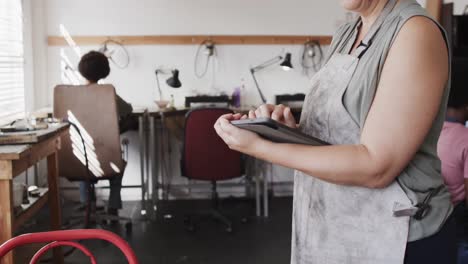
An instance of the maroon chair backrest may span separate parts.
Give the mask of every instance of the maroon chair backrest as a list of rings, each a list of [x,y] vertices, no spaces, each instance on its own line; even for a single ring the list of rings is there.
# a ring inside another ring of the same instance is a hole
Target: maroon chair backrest
[[[224,114],[232,113],[230,109],[210,108],[203,108],[201,109],[195,109],[187,113],[185,124],[184,147],[182,158],[182,169],[184,176],[191,179],[211,181],[225,180],[242,176],[243,173],[242,168],[241,155],[239,152],[231,150],[217,134],[214,128],[214,124],[219,117]]]

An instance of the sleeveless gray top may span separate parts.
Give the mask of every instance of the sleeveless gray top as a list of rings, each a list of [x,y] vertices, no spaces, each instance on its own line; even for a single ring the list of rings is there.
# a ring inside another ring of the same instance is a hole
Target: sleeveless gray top
[[[414,0],[401,0],[386,19],[366,53],[361,58],[359,63],[343,99],[344,106],[358,126],[362,129],[373,100],[387,55],[398,33],[407,20],[415,16],[422,16],[427,17],[436,23],[445,37],[445,33],[441,26],[428,15],[425,10]],[[397,180],[414,205],[422,202],[430,190],[444,184],[441,174],[441,165],[437,153],[437,143],[445,117],[445,113],[449,90],[449,83],[447,83],[439,111],[426,138],[414,157],[399,176]],[[410,219],[409,241],[418,240],[436,233],[441,227],[453,209],[448,190],[444,187],[430,202],[432,208],[428,215],[421,220]],[[335,53],[349,53],[358,32],[359,19],[340,27],[335,34],[329,50],[328,60]]]

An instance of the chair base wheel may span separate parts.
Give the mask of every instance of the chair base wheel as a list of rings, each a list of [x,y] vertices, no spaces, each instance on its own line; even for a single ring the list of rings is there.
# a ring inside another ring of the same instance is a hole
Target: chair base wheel
[[[195,231],[195,227],[192,221],[189,217],[185,217],[184,220],[184,225],[186,230],[190,232],[194,232]]]

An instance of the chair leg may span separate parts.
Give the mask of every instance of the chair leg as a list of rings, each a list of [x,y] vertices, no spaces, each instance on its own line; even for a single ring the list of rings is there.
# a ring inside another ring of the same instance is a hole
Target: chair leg
[[[111,215],[106,213],[96,213],[95,218],[96,218],[96,222],[100,223],[103,222],[108,222],[110,221],[112,223],[124,222],[126,230],[128,231],[131,231],[132,226],[132,222],[131,218],[127,217],[123,217],[115,215]]]
[[[184,225],[187,230],[191,232],[195,231],[196,227],[195,223],[194,218],[201,218],[207,216],[217,221],[225,226],[225,231],[229,233],[233,232],[232,221],[221,213],[219,206],[219,199],[217,191],[217,186],[216,181],[212,181],[212,186],[211,198],[212,208],[208,212],[193,214],[194,215],[185,216],[184,221]]]
[[[229,233],[230,233],[234,230],[232,228],[232,224],[231,220],[230,220],[218,210],[214,210],[211,212],[211,216],[217,221],[221,223],[225,226],[225,231]]]
[[[227,233],[228,232],[232,232],[232,223],[226,216],[221,213],[219,206],[219,198],[217,190],[217,185],[216,181],[212,181],[212,195],[213,211],[210,213],[213,218],[221,223],[225,225]]]
[[[216,181],[212,181],[211,184],[211,188],[212,188],[211,192],[212,200],[212,205],[215,210],[218,210],[219,208],[219,199],[217,189],[217,185]]]
[[[183,222],[184,220],[184,226],[186,230],[190,232],[194,232],[196,228],[195,229],[195,224],[192,218],[192,216],[187,216],[189,215],[185,216]]]
[[[70,228],[82,224],[78,220],[84,220],[84,229],[89,228],[93,226],[100,225],[101,223],[112,222],[124,222],[127,231],[131,231],[132,226],[132,222],[131,218],[125,217],[121,217],[114,215],[109,214],[105,212],[99,210],[96,205],[96,196],[95,191],[94,184],[90,184],[88,187],[88,197],[85,211],[81,213],[74,214],[65,221],[69,222],[65,225]]]

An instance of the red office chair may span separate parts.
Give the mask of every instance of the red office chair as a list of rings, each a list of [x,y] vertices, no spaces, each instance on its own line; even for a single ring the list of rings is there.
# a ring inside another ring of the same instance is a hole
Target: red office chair
[[[213,208],[208,213],[198,214],[196,216],[208,215],[224,224],[227,232],[232,232],[232,222],[219,211],[217,187],[217,181],[226,180],[243,176],[241,153],[230,150],[214,130],[214,124],[219,117],[224,114],[232,113],[230,109],[208,108],[202,108],[200,109],[195,109],[187,113],[186,117],[185,126],[184,144],[181,163],[182,175],[190,179],[199,180],[210,181],[212,185],[212,196]],[[191,231],[195,230],[191,215],[185,218],[186,227]]]
[[[76,248],[83,252],[83,253],[89,257],[92,264],[96,264],[96,259],[87,248],[75,241],[95,239],[104,240],[113,244],[120,249],[126,258],[129,264],[137,264],[138,261],[133,251],[126,241],[115,234],[108,231],[85,229],[83,230],[75,230],[57,231],[38,233],[25,234],[11,239],[0,245],[0,260],[10,251],[20,246],[37,243],[49,243],[36,252],[29,264],[39,263],[40,258],[48,251],[51,249],[62,246],[68,246]]]

